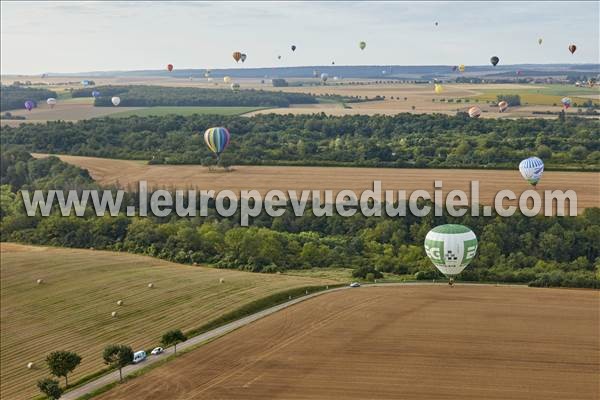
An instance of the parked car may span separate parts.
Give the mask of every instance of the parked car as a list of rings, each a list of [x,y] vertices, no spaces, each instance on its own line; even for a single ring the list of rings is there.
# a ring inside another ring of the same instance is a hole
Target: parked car
[[[359,287],[361,286],[360,283],[356,282],[352,282],[350,285],[350,287],[355,288],[355,287]]]
[[[154,348],[151,352],[152,355],[158,355],[164,352],[164,349],[161,347],[158,347]]]
[[[133,363],[136,364],[143,361],[147,358],[146,352],[144,351],[138,351],[134,353],[133,359]]]

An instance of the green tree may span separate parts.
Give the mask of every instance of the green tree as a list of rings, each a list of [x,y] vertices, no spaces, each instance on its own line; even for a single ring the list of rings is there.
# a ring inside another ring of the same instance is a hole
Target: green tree
[[[52,375],[65,378],[65,387],[68,387],[68,374],[72,372],[81,362],[81,357],[77,354],[73,352],[65,351],[56,351],[49,354],[46,358],[46,362]]]
[[[104,363],[108,365],[112,368],[118,368],[120,376],[120,381],[122,381],[122,368],[132,363],[134,354],[132,349],[130,346],[122,345],[110,345],[104,348],[103,355]]]
[[[63,391],[60,387],[58,381],[50,378],[45,378],[37,382],[37,385],[40,391],[50,399],[55,400],[59,399],[62,395]]]
[[[186,341],[187,337],[183,333],[181,330],[177,329],[175,330],[171,330],[165,333],[162,337],[161,342],[163,346],[168,347],[172,345],[174,346],[174,351],[176,354],[176,347],[178,343]]]

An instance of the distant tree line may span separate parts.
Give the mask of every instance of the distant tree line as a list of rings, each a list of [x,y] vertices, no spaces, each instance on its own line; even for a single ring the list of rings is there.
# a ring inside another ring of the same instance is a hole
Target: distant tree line
[[[44,101],[48,98],[57,96],[56,92],[40,88],[32,88],[15,85],[2,85],[0,89],[0,111],[19,109],[24,108],[25,101],[30,100],[36,102]]]
[[[118,95],[121,99],[120,106],[150,107],[157,106],[215,106],[219,107],[232,106],[273,107],[287,107],[291,104],[312,104],[317,103],[316,97],[302,93],[291,93],[257,90],[251,89],[234,92],[229,89],[208,89],[184,87],[142,86],[100,86],[93,88],[86,88],[75,90],[71,93],[73,97],[90,97],[95,89],[101,95],[95,99],[94,105],[102,107],[112,107],[111,97]]]
[[[293,269],[342,267],[353,268],[357,277],[376,279],[382,273],[390,273],[418,279],[431,279],[440,277],[423,251],[423,241],[428,231],[435,226],[446,223],[459,223],[469,226],[477,235],[480,243],[477,257],[461,275],[461,279],[476,281],[520,282],[538,286],[600,287],[600,208],[590,208],[578,217],[540,217],[530,218],[517,214],[509,218],[464,216],[459,218],[447,216],[366,217],[359,213],[347,219],[336,214],[330,217],[316,217],[308,210],[303,217],[295,217],[290,205],[282,217],[271,217],[264,213],[251,220],[251,227],[240,227],[238,214],[228,219],[218,216],[210,202],[208,217],[181,218],[174,216],[166,219],[153,217],[130,218],[123,215],[98,217],[90,211],[83,217],[62,217],[56,213],[46,218],[26,216],[17,186],[11,185],[0,186],[0,240],[69,247],[104,249],[142,254],[182,263],[209,263],[218,267],[268,273]],[[36,189],[46,189],[62,185],[72,188],[96,187],[92,181],[80,181],[85,172],[74,174],[67,168],[59,168],[60,160],[53,159],[54,168],[47,168],[48,161],[30,159],[26,169],[35,171],[39,162],[49,176],[35,178]],[[139,197],[133,190],[126,195],[125,204],[136,205]],[[27,157],[23,155],[18,157],[4,157],[9,163]],[[28,187],[32,181],[25,181],[22,187]]]
[[[471,119],[463,112],[456,116],[438,115],[414,115],[405,113],[392,116],[364,116],[360,115],[336,117],[323,114],[309,115],[259,115],[251,117],[207,115],[130,117],[121,119],[99,118],[74,123],[62,121],[39,124],[25,124],[18,127],[3,127],[0,144],[4,147],[17,145],[28,151],[128,159],[143,159],[162,164],[214,164],[214,157],[204,144],[203,133],[210,126],[226,126],[232,134],[231,143],[221,158],[225,164],[311,165],[389,167],[494,168],[515,168],[522,159],[534,155],[542,158],[548,168],[598,169],[600,162],[600,121],[570,116],[560,119]]]

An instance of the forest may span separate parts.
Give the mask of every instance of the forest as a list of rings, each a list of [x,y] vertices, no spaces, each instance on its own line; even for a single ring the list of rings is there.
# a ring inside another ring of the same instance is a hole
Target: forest
[[[97,217],[89,211],[84,217],[63,217],[56,211],[49,217],[28,217],[25,213],[19,189],[99,188],[86,171],[65,164],[56,158],[34,159],[27,152],[13,148],[2,152],[2,183],[0,195],[1,240],[55,246],[104,249],[142,254],[182,263],[205,263],[221,268],[233,268],[255,272],[272,273],[292,269],[341,267],[354,269],[355,276],[369,279],[384,273],[396,274],[411,279],[437,279],[441,277],[426,256],[423,247],[424,237],[432,227],[446,223],[461,223],[473,229],[479,240],[478,255],[470,266],[461,274],[460,279],[468,281],[526,283],[533,286],[600,287],[600,208],[590,208],[577,217],[526,217],[518,213],[509,218],[492,217],[434,217],[366,217],[359,213],[349,218],[339,216],[317,217],[309,212],[297,218],[290,208],[282,217],[270,217],[266,213],[251,220],[250,227],[240,227],[238,214],[228,219],[218,216],[211,203],[208,217],[182,218],[175,216],[169,218],[112,216]],[[128,193],[125,204],[135,204],[138,198],[137,193]]]
[[[35,102],[46,101],[47,98],[52,97],[56,98],[57,96],[56,92],[41,88],[32,88],[15,85],[2,85],[0,89],[0,111],[12,110],[17,109],[23,109],[25,101],[30,100]]]
[[[317,103],[317,97],[302,93],[288,93],[258,90],[241,90],[233,93],[230,89],[209,89],[182,87],[145,86],[132,86],[99,86],[92,88],[85,88],[73,90],[71,94],[73,98],[82,97],[91,97],[93,91],[98,91],[101,95],[95,98],[94,105],[101,107],[112,107],[111,96],[118,96],[121,100],[120,106],[131,107],[176,106],[210,106],[214,107],[237,106],[270,107],[287,107],[291,104],[310,104]]]
[[[600,170],[600,121],[571,116],[555,119],[472,119],[462,112],[455,116],[439,115],[417,115],[405,113],[392,116],[328,116],[324,114],[306,115],[259,115],[251,117],[209,115],[132,117],[116,119],[100,118],[76,122],[59,121],[3,128],[0,144],[4,146],[19,146],[26,151],[112,158],[146,160],[158,164],[212,164],[215,158],[203,142],[203,133],[209,127],[224,126],[231,132],[231,143],[221,156],[224,165],[311,165],[334,166],[467,168],[515,168],[522,159],[535,155],[543,159],[547,169]]]

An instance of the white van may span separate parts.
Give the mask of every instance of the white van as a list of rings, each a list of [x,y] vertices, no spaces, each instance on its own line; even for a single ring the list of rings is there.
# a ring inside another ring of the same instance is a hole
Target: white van
[[[138,351],[134,353],[133,359],[133,363],[136,364],[140,362],[145,360],[147,356],[145,351]]]

